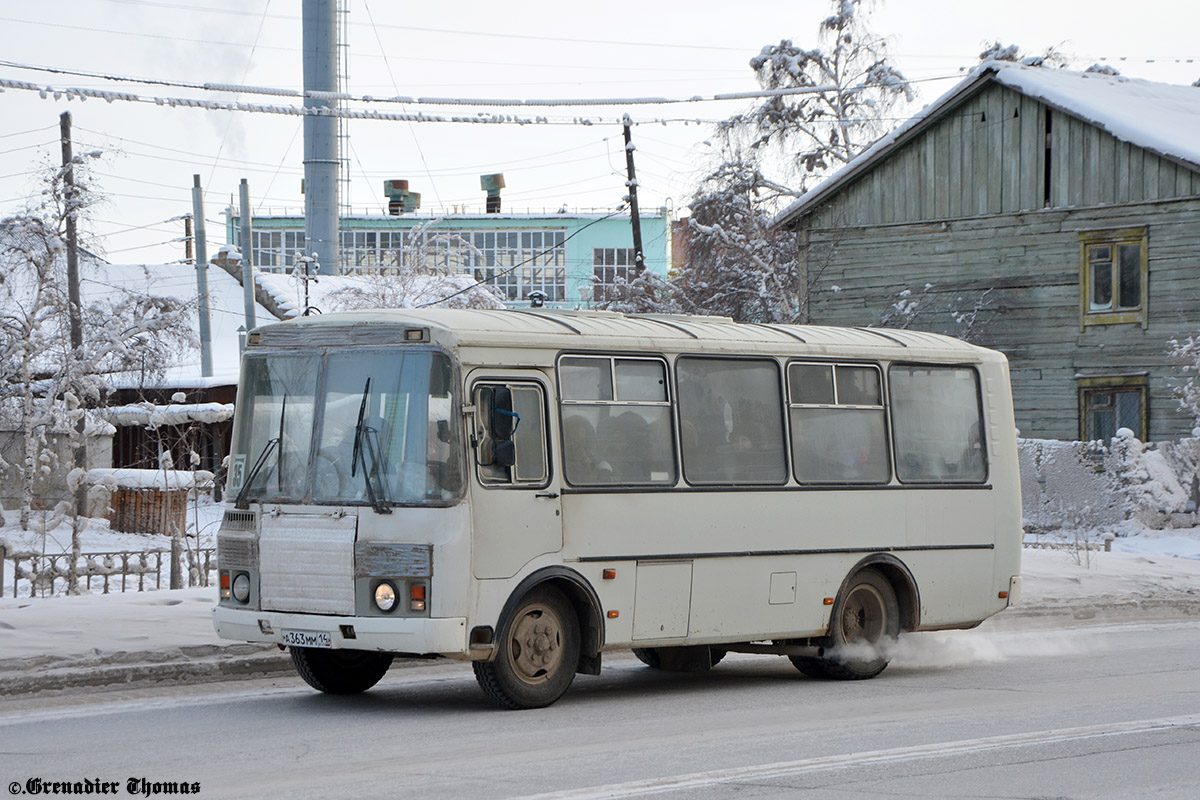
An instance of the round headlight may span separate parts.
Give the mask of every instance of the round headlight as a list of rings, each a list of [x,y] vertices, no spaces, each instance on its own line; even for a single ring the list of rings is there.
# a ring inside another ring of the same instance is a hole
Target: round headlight
[[[245,573],[238,573],[234,578],[232,584],[232,595],[237,602],[244,604],[248,602],[250,596],[251,586],[249,576]]]
[[[376,605],[381,611],[388,612],[395,608],[397,601],[397,592],[395,586],[389,582],[385,581],[378,584],[374,591],[374,601]]]

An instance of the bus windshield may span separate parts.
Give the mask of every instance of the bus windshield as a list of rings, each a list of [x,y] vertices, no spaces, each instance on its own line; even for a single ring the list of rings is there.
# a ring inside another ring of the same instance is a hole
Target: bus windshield
[[[462,496],[462,454],[453,412],[456,406],[450,361],[443,353],[427,350],[355,350],[312,354],[247,354],[244,365],[228,487],[240,506],[251,501],[332,504],[370,504],[383,513],[395,505],[446,504]]]

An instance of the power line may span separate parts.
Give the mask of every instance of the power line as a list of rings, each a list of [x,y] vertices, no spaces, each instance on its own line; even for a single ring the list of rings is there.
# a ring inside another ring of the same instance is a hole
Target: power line
[[[270,0],[266,0],[264,7],[262,20],[260,20],[259,26],[255,36],[255,40],[248,57],[242,79],[244,82],[248,75],[252,62],[253,56],[257,49],[265,21],[266,12],[270,4]],[[232,117],[230,117],[219,146],[216,157],[219,158],[227,140],[234,121]],[[206,191],[212,181],[216,170],[215,164],[210,172],[209,178],[205,185]]]
[[[451,299],[486,283],[493,281],[535,261],[540,257],[554,251],[557,246],[551,247],[534,254],[525,260],[511,267],[493,274],[480,281],[474,283],[436,301],[422,304],[418,308],[428,307]],[[564,244],[572,238],[592,226],[619,214],[625,207],[623,203],[616,210],[581,227],[562,239]]]
[[[42,132],[59,127],[56,125],[51,125],[40,128],[0,135],[0,139]]]
[[[670,48],[712,51],[755,52],[757,47],[697,45],[659,42],[591,39],[532,35],[528,34],[492,32],[389,24],[379,24],[380,28],[428,33],[495,38],[515,40],[547,41],[556,43],[589,44],[612,46],[645,47],[658,49]],[[111,0],[109,1],[135,5],[167,8],[175,11],[184,10],[252,16],[250,12],[234,9],[221,9],[161,3],[148,0]],[[300,18],[288,15],[277,14],[270,18],[297,22]],[[350,23],[354,25],[363,25],[363,23]]]

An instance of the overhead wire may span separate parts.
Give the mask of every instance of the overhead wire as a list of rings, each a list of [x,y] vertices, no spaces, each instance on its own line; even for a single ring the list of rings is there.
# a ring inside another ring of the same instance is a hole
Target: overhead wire
[[[385,66],[397,95],[401,94],[391,67],[391,64],[375,24],[368,0],[363,0],[365,8],[375,34],[376,41],[383,56]],[[408,127],[419,156],[423,164],[437,203],[443,205],[435,182],[430,174],[428,164],[415,129],[410,120]]]
[[[555,245],[538,252],[509,268],[494,273],[485,278],[435,301],[422,304],[416,307],[423,308],[444,302],[511,273],[517,269],[534,262],[538,258],[554,251],[557,245]],[[585,230],[600,222],[615,216],[625,209],[625,204],[621,204],[617,209],[606,215],[586,224],[564,237],[563,244]]]

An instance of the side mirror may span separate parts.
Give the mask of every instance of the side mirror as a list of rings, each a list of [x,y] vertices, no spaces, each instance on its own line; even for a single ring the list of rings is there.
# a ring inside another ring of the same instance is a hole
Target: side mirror
[[[512,467],[516,461],[516,452],[514,442],[510,439],[504,440],[497,440],[493,442],[492,451],[492,465],[499,467]]]
[[[519,418],[513,410],[512,392],[508,387],[500,385],[482,386],[478,391],[479,418],[482,420],[485,430],[478,447],[478,462],[481,466],[502,467],[512,467],[516,460],[515,445],[511,438]]]
[[[487,387],[483,391],[491,394],[491,401],[489,405],[488,422],[489,431],[492,437],[497,440],[510,440],[514,431],[516,416],[513,410],[513,403],[511,390],[505,386]]]

